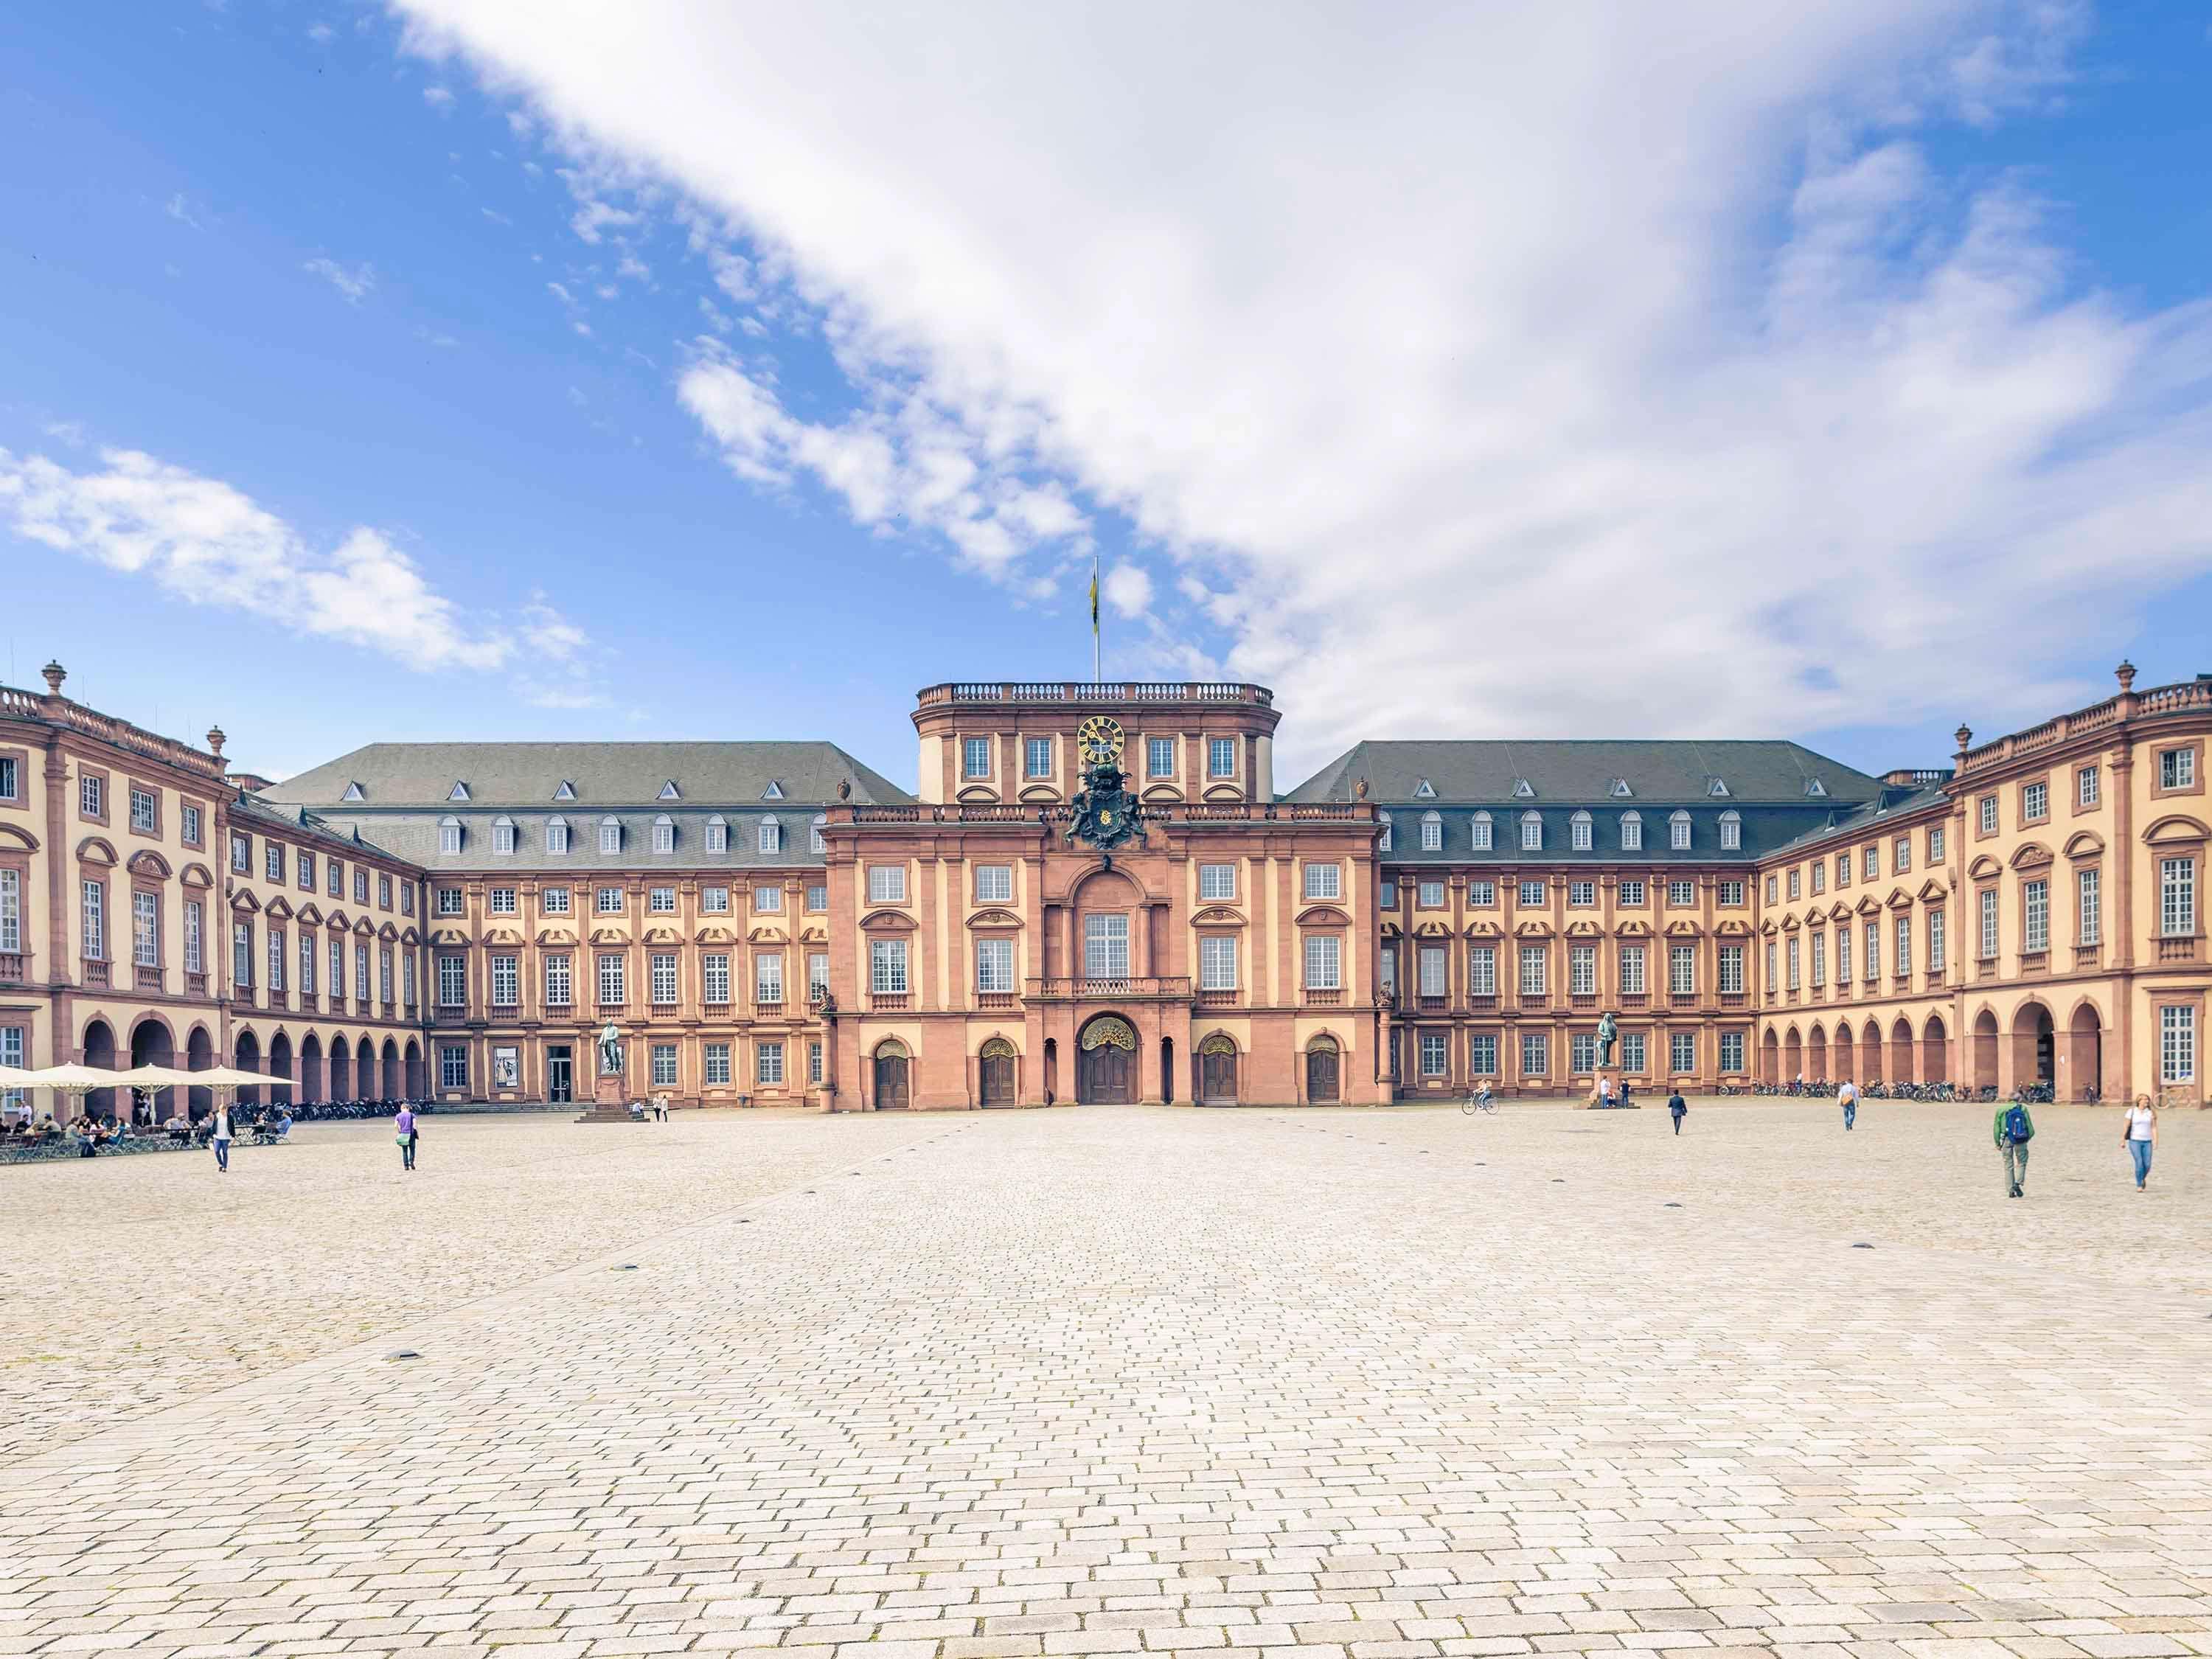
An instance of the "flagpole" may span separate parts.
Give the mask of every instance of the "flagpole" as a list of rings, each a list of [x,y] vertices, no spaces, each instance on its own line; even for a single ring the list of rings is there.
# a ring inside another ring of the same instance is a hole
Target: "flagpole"
[[[1099,592],[1100,569],[1098,555],[1094,551],[1094,570],[1091,592],[1094,653],[1092,684],[1096,685],[1101,682],[1100,647]]]

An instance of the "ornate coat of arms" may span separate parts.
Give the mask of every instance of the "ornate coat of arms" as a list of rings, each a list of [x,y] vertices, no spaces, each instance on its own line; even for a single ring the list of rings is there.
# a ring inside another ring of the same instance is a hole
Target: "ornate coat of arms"
[[[1076,737],[1077,755],[1083,769],[1084,787],[1072,800],[1073,821],[1067,832],[1068,842],[1087,842],[1101,852],[1109,868],[1111,865],[1113,849],[1143,834],[1143,814],[1140,803],[1119,764],[1126,744],[1121,724],[1108,715],[1093,715],[1080,724]]]

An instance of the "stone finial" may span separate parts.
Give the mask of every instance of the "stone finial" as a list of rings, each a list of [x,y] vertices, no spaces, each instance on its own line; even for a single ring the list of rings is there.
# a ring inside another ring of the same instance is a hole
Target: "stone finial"
[[[2131,690],[2132,684],[2136,673],[2136,666],[2130,661],[2124,659],[2114,672],[2123,693]]]
[[[1963,754],[1970,747],[1972,737],[1971,727],[1962,723],[1954,733],[1958,751]]]
[[[210,727],[206,735],[206,740],[210,752],[220,757],[228,735],[218,726]]]
[[[58,697],[60,694],[60,689],[67,676],[65,668],[57,660],[51,660],[40,670],[51,696]]]
[[[1364,801],[1368,798],[1370,791],[1369,781],[1363,777],[1356,781],[1354,786],[1354,799]]]
[[[842,801],[849,799],[853,787],[850,779],[841,780],[837,788],[838,799]]]

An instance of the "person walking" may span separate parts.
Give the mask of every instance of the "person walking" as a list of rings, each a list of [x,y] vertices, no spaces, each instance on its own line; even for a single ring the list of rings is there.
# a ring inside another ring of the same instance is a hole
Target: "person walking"
[[[401,1152],[404,1170],[411,1171],[416,1168],[416,1125],[415,1115],[410,1107],[403,1103],[394,1118],[396,1139]]]
[[[1993,1121],[1993,1139],[2002,1158],[2008,1197],[2023,1197],[2029,1145],[2036,1131],[2025,1105],[2016,1101],[1998,1106]]]
[[[2140,1097],[2124,1115],[2122,1140],[2131,1156],[2137,1191],[2144,1191],[2151,1166],[2157,1131],[2157,1112],[2147,1097]]]
[[[1838,1085],[1838,1098],[1843,1109],[1844,1125],[1847,1132],[1854,1127],[1856,1109],[1861,1097],[1858,1087],[1853,1080],[1846,1079]]]
[[[227,1105],[219,1103],[215,1108],[210,1138],[215,1153],[219,1172],[227,1173],[233,1132],[230,1111]]]
[[[1671,1095],[1668,1103],[1668,1109],[1672,1117],[1674,1134],[1679,1136],[1683,1121],[1687,1110],[1686,1103],[1677,1088]]]

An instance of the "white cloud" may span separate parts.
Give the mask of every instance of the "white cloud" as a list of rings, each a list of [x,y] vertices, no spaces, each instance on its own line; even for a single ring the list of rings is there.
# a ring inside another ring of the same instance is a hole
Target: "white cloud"
[[[319,256],[304,263],[302,269],[329,282],[349,303],[357,305],[375,286],[375,275],[372,266],[365,263],[349,268],[327,257]]]
[[[455,101],[453,94],[443,86],[433,85],[423,89],[422,95],[424,101],[441,114],[449,113]]]
[[[1101,594],[1105,602],[1122,617],[1134,618],[1148,611],[1153,599],[1153,585],[1150,575],[1139,566],[1119,563],[1107,569],[1101,583]]]
[[[515,661],[571,660],[586,644],[585,636],[537,594],[522,611],[518,631],[491,618],[473,617],[434,588],[417,565],[380,530],[356,526],[331,547],[319,547],[233,486],[131,450],[101,451],[102,471],[76,472],[42,456],[20,457],[0,448],[0,522],[29,541],[150,580],[176,598],[266,618],[297,633],[337,640],[381,653],[410,668],[497,669]]]
[[[186,198],[182,192],[172,194],[164,209],[168,216],[194,229],[204,228],[190,211]]]
[[[728,222],[753,258],[713,269],[727,300],[819,316],[855,412],[802,420],[753,365],[704,347],[678,386],[734,471],[770,487],[810,474],[870,527],[922,526],[1021,592],[1064,552],[1007,494],[1028,487],[1123,513],[1211,596],[1166,621],[1293,702],[1301,757],[1358,733],[1717,732],[1941,718],[1966,707],[1998,720],[2075,693],[2033,641],[2065,605],[2074,647],[2101,656],[2147,595],[2212,565],[2211,306],[2152,312],[2096,291],[2015,182],[1945,174],[1929,131],[2057,106],[2087,14],[2052,0],[1684,0],[1672,7],[1442,7],[1390,13],[1223,3],[1176,12],[1169,54],[1157,12],[1130,7],[1070,29],[1053,9],[984,6],[878,18],[862,33],[818,7],[721,15],[670,0],[395,0],[588,159],[577,234],[610,234],[624,172],[679,193],[696,244]]]

